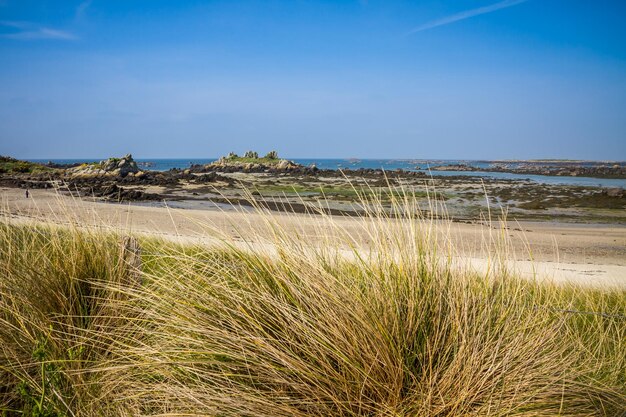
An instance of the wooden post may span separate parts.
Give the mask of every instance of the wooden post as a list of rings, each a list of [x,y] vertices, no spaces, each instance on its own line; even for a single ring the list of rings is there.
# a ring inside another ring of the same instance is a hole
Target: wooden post
[[[141,278],[142,265],[141,258],[141,249],[137,239],[131,236],[123,236],[121,248],[122,254],[121,259],[125,268],[127,273],[123,275],[127,278],[126,284],[134,288],[140,287],[142,283]]]

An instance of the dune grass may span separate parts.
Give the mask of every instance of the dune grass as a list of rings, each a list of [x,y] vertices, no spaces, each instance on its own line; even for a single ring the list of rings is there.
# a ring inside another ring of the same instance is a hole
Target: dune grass
[[[315,245],[300,230],[284,228],[275,216],[260,209],[264,220],[239,242],[223,236],[216,245],[197,247],[139,237],[140,254],[119,233],[0,223],[0,414],[11,416],[135,416],[139,415],[296,416],[617,416],[626,411],[626,292],[618,288],[601,290],[518,279],[497,262],[507,253],[505,241],[490,246],[495,267],[483,274],[452,267],[445,239],[434,231],[433,220],[416,216],[415,199],[406,196],[392,216],[370,204],[369,214],[358,221],[373,250],[365,251],[355,243],[353,236],[330,216],[321,215]]]

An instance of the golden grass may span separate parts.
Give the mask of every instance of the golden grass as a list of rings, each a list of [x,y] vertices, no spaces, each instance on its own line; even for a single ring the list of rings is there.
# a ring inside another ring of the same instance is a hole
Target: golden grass
[[[140,255],[129,251],[119,235],[72,228],[58,229],[0,223],[0,408],[5,415],[59,416],[162,415],[264,416],[616,416],[626,410],[626,293],[619,289],[600,290],[517,279],[497,262],[506,254],[506,242],[485,240],[491,249],[495,266],[486,275],[450,266],[451,248],[433,226],[435,216],[425,219],[411,195],[403,195],[388,212],[376,198],[364,205],[366,213],[358,222],[372,250],[367,251],[331,216],[320,215],[315,245],[299,228],[285,228],[274,215],[259,208],[262,218],[239,243],[222,235],[220,244],[207,247],[181,245],[142,238]]]

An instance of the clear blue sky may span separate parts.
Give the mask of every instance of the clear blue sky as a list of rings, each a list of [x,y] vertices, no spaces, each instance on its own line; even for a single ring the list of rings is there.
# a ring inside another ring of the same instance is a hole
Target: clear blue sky
[[[131,152],[138,157],[213,157],[233,151],[276,149],[286,157],[439,158],[497,159],[502,158],[566,158],[626,160],[626,1],[524,0],[391,1],[387,0],[317,1],[65,0],[0,0],[0,153],[23,158],[98,158]]]

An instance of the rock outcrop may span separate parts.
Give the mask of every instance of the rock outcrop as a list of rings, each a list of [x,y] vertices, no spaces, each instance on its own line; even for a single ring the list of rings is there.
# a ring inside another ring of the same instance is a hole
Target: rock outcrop
[[[162,198],[157,194],[146,193],[146,192],[140,190],[124,188],[115,184],[111,184],[107,186],[99,189],[92,190],[90,195],[97,197],[101,197],[106,200],[119,202],[124,201],[160,200]]]
[[[75,177],[97,177],[102,176],[117,177],[121,177],[123,178],[129,176],[143,175],[143,171],[140,171],[137,164],[130,153],[121,158],[109,158],[98,163],[88,164],[84,164],[71,169],[71,175]]]
[[[626,179],[626,165],[618,164],[600,163],[585,165],[584,163],[568,162],[536,162],[530,161],[528,162],[494,163],[486,167],[476,167],[464,164],[435,166],[430,168],[431,171],[464,171],[487,172],[497,172],[527,175],[562,176],[581,177]]]
[[[274,173],[300,172],[305,173],[314,173],[318,169],[314,167],[305,167],[292,161],[285,159],[278,159],[276,151],[271,151],[264,158],[259,158],[257,153],[249,150],[242,158],[231,152],[228,156],[219,158],[218,160],[206,165],[194,165],[189,169],[193,173],[220,172],[234,172],[259,173],[263,172]]]

